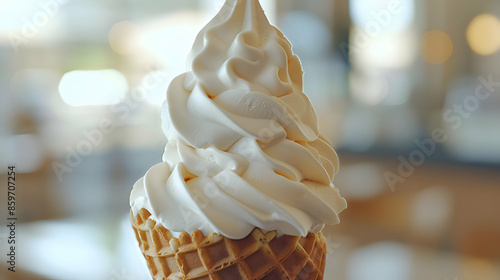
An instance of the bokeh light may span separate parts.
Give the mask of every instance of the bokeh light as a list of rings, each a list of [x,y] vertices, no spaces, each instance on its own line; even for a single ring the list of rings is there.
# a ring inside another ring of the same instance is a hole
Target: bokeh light
[[[110,46],[113,50],[119,54],[128,55],[132,53],[136,47],[134,43],[136,41],[134,36],[137,36],[137,31],[138,27],[132,22],[128,21],[122,21],[115,24],[111,29],[108,36]]]
[[[471,49],[477,54],[485,56],[493,54],[500,50],[500,20],[495,16],[491,14],[480,14],[473,19],[468,26],[466,34],[468,43]]]
[[[378,25],[381,30],[386,32],[402,30],[410,26],[414,18],[415,10],[415,5],[414,0],[403,0],[399,1],[389,0],[349,0],[350,8],[350,14],[354,24],[358,27],[364,29],[372,29],[372,26]]]
[[[383,34],[373,37],[369,37],[359,28],[354,27],[351,31],[351,60],[357,67],[364,68],[369,68],[373,67],[380,68],[404,68],[410,66],[415,58],[416,50],[413,30],[406,30],[399,32],[395,32],[388,34]],[[361,40],[366,40],[366,44],[359,43]],[[360,39],[364,37],[367,39]]]
[[[22,235],[25,246],[20,246],[19,253],[25,256],[24,261],[29,265],[23,265],[22,269],[27,270],[52,279],[64,279],[60,275],[71,275],[71,279],[99,279],[101,275],[104,275],[111,262],[105,250],[94,245],[99,243],[103,238],[101,233],[93,226],[79,224],[73,221],[52,221],[45,223],[35,223],[24,226],[25,230]],[[47,258],[47,252],[51,252],[50,258]],[[87,268],[92,266],[92,270]]]
[[[349,275],[348,279],[354,280],[377,279],[394,280],[409,279],[411,268],[411,252],[410,248],[402,244],[391,242],[380,242],[366,247],[357,251],[350,256],[351,260],[348,270],[349,271]],[[363,267],[363,269],[359,269],[359,267]]]
[[[69,105],[74,106],[90,106],[109,105],[116,104],[122,100],[128,90],[128,86],[127,81],[123,74],[116,70],[112,69],[105,70],[72,71],[64,74],[59,84],[59,92],[64,102]]]
[[[203,27],[203,16],[199,11],[187,11],[175,12],[156,19],[138,24],[140,28],[140,34],[138,38],[138,45],[140,49],[141,55],[149,56],[155,62],[159,68],[166,68],[171,72],[175,74],[179,74],[185,71],[185,62],[198,31]]]
[[[433,64],[440,64],[444,63],[449,59],[453,52],[454,46],[451,37],[446,33],[440,30],[432,30],[427,32],[422,36],[420,46],[421,57],[428,63]]]

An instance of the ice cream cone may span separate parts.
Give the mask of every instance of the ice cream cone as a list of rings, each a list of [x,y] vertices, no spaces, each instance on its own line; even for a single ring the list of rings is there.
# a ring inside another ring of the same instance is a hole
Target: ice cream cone
[[[188,58],[188,70],[170,82],[162,109],[162,128],[168,140],[160,163],[153,166],[134,185],[130,198],[132,224],[153,279],[267,280],[312,280],[323,279],[326,256],[326,244],[320,231],[326,225],[334,225],[340,222],[338,214],[348,206],[332,182],[339,167],[338,157],[333,148],[320,134],[317,115],[302,87],[302,67],[289,42],[280,30],[270,24],[258,0],[227,0],[221,10],[199,33]]]
[[[322,233],[309,233],[306,237],[285,235],[277,237],[275,231],[265,233],[257,227],[245,238],[238,240],[230,239],[214,233],[204,236],[201,231],[196,230],[190,234],[183,232],[178,238],[174,237],[169,230],[158,224],[150,218],[151,214],[146,209],[141,209],[135,217],[131,214],[131,222],[142,252],[145,257],[153,279],[186,279],[234,280],[241,279],[248,280],[253,279],[283,280],[287,279],[314,280],[323,279],[326,257],[326,245]]]

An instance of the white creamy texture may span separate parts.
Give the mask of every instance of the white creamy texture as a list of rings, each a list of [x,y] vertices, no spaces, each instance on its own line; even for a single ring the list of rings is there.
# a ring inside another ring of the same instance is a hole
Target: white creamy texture
[[[277,230],[278,234],[301,235],[322,230],[325,224],[335,224],[339,222],[338,214],[346,207],[346,203],[332,183],[333,178],[339,167],[338,157],[333,149],[319,134],[316,113],[302,90],[302,69],[298,58],[292,54],[291,45],[281,32],[270,24],[257,0],[228,0],[220,12],[198,35],[188,61],[189,71],[174,80],[167,91],[167,99],[162,111],[163,129],[168,139],[162,163],[155,165],[134,186],[130,200],[134,215],[142,208],[149,210],[153,219],[174,232],[191,232],[198,229],[207,234],[213,232],[235,239],[244,238],[256,227],[266,230]]]

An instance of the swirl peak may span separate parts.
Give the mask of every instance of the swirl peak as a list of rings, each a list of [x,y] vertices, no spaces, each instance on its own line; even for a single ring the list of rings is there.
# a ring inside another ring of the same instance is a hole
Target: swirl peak
[[[188,59],[188,69],[192,71],[194,78],[202,83],[209,96],[213,97],[229,89],[244,89],[257,91],[275,96],[281,96],[292,93],[296,90],[302,91],[302,68],[299,60],[292,52],[291,45],[281,32],[270,24],[258,0],[228,0],[216,17],[203,28],[196,39]]]

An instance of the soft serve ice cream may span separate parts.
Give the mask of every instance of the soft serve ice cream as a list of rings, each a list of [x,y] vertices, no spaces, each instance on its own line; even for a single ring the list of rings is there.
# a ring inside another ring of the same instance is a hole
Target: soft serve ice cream
[[[171,82],[162,111],[163,130],[168,139],[162,162],[152,167],[134,186],[130,199],[133,215],[143,207],[152,214],[151,218],[173,232],[190,232],[199,229],[206,235],[212,232],[234,239],[244,238],[256,227],[268,231],[276,230],[279,235],[305,236],[310,232],[319,232],[327,224],[339,223],[338,215],[347,205],[331,181],[339,168],[338,157],[333,149],[319,134],[317,116],[302,88],[302,69],[299,59],[292,53],[290,44],[281,32],[270,24],[257,0],[228,0],[218,15],[199,33],[188,59],[189,70]]]

